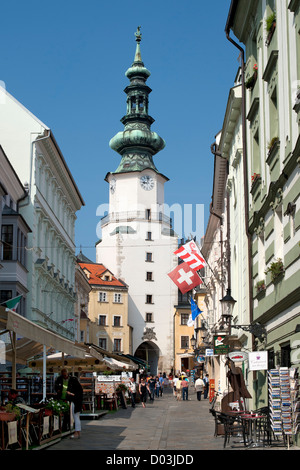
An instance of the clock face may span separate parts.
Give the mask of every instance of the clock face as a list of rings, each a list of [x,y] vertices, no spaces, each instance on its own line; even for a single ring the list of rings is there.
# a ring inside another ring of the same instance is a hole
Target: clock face
[[[140,179],[140,183],[143,189],[147,190],[151,190],[154,186],[154,180],[151,176],[147,175],[143,175]]]
[[[113,194],[115,192],[116,184],[116,180],[114,179],[112,179],[110,183],[110,190]]]

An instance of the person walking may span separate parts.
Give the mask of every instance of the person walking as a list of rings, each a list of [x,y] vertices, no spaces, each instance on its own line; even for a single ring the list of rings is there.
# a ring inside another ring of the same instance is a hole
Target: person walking
[[[177,396],[176,385],[178,380],[178,376],[176,374],[173,380],[173,393],[175,400]]]
[[[182,377],[179,377],[176,383],[176,395],[177,401],[180,401],[181,399],[181,387]]]
[[[149,387],[147,383],[145,381],[142,377],[141,382],[139,385],[139,391],[143,408],[147,407],[146,406],[147,398],[147,394],[150,393]]]
[[[207,373],[203,379],[204,383],[204,399],[208,398],[209,388],[209,376]]]
[[[201,397],[204,389],[204,382],[202,378],[198,377],[197,378],[195,382],[195,389],[197,396],[197,400],[200,401],[201,401]]]
[[[128,387],[132,408],[135,408],[136,398],[136,383],[134,378],[132,376],[130,379],[130,383]]]
[[[164,379],[161,373],[159,374],[160,390],[160,395],[162,398],[163,394],[164,380]]]
[[[80,438],[81,429],[80,414],[82,409],[83,395],[83,390],[81,385],[78,380],[76,376],[69,376],[68,369],[62,369],[61,374],[57,379],[55,383],[55,388],[57,395],[58,399],[65,401],[69,401],[71,405],[71,411],[74,421],[75,431],[71,438]]]
[[[182,399],[183,401],[187,401],[188,399],[188,391],[189,383],[187,379],[188,378],[183,378],[183,380],[181,380]]]
[[[156,381],[152,374],[150,376],[148,381],[149,391],[150,400],[153,404],[154,400],[155,390],[156,385]]]
[[[155,388],[155,393],[157,398],[159,398],[160,392],[160,383],[159,378],[160,377],[156,376],[155,381],[156,381]]]

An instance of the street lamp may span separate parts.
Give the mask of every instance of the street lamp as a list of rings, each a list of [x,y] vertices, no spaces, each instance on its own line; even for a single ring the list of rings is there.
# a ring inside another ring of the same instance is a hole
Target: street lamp
[[[231,295],[231,290],[229,287],[226,292],[226,295],[220,300],[222,307],[222,323],[225,322],[228,326],[229,334],[231,333],[230,332],[232,316],[233,309],[236,302],[236,301]]]
[[[192,348],[193,348],[194,351],[196,346],[196,341],[197,341],[195,337],[193,335],[190,340]]]

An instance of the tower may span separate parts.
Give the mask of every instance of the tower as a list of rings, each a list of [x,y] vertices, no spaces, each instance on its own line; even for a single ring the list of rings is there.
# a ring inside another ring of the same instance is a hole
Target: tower
[[[158,171],[152,157],[165,147],[165,142],[156,132],[150,131],[154,120],[149,114],[149,95],[152,90],[145,84],[150,74],[142,61],[140,47],[141,37],[140,26],[135,35],[137,45],[133,65],[124,73],[131,83],[124,90],[127,96],[127,113],[121,120],[125,130],[116,134],[110,141],[110,147],[122,156],[116,171],[107,173],[105,179],[109,184],[109,212],[101,221],[102,239],[96,244],[96,261],[105,264],[114,274],[128,285],[128,320],[132,330],[132,353],[148,361],[152,372],[163,371],[169,372],[173,366],[173,315],[176,302],[177,290],[166,274],[177,265],[177,259],[173,254],[177,247],[177,238],[172,229],[171,219],[164,212],[164,185],[169,179]]]

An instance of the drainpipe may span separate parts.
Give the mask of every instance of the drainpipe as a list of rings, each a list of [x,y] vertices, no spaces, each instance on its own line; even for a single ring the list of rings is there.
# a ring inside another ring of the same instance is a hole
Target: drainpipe
[[[246,131],[246,104],[245,81],[245,62],[244,60],[245,56],[244,49],[230,37],[230,31],[233,21],[238,2],[238,0],[232,0],[229,14],[225,30],[226,36],[229,42],[230,42],[241,52],[242,64],[241,68],[242,74],[242,135],[243,157],[243,168],[244,190],[245,221],[245,230],[247,238],[249,279],[248,278],[249,298],[249,318],[251,324],[253,320],[253,306],[252,283],[252,244],[251,235],[249,232],[249,195],[248,172],[247,150]]]
[[[35,140],[31,142],[30,162],[30,178],[28,191],[27,196],[27,201],[23,204],[19,206],[22,207],[27,206],[30,202],[32,186],[32,181],[33,161],[33,152],[34,144],[43,140],[50,138],[51,134],[51,133],[50,129],[47,129],[47,135],[43,137],[35,139]]]

